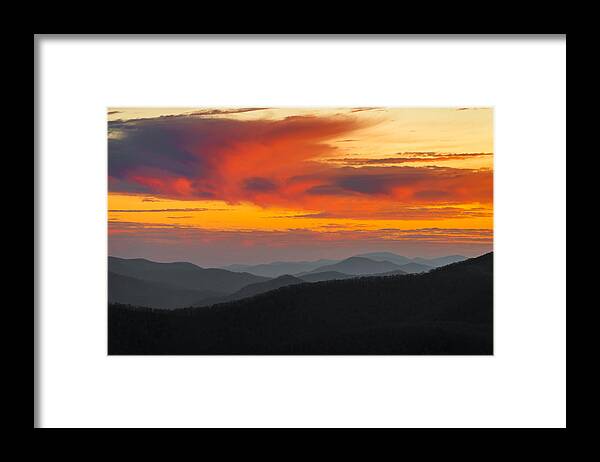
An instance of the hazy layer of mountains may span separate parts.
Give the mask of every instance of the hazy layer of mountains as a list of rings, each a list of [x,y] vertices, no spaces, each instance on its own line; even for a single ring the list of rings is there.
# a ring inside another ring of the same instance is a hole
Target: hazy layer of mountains
[[[322,271],[308,270],[307,278],[332,277],[318,282],[306,282],[302,277],[286,275],[266,280],[255,281],[227,294],[207,297],[210,306],[163,310],[109,303],[109,354],[458,354],[493,354],[493,253],[432,269],[426,272],[409,274],[398,268],[382,274],[358,277],[330,270]],[[370,256],[358,257],[321,266],[329,267],[338,264],[355,271],[357,267],[382,269]],[[382,262],[400,267],[402,261],[391,262],[389,258]],[[125,272],[126,263],[118,261],[120,271]],[[218,272],[223,288],[226,274]],[[411,260],[408,264],[425,264],[425,262]],[[180,287],[182,291],[191,289]]]
[[[289,285],[311,282],[333,281],[373,275],[400,275],[426,272],[438,267],[467,259],[463,256],[455,255],[431,259],[406,257],[387,252],[380,252],[357,255],[340,261],[326,260],[295,262],[279,262],[257,265],[231,265],[225,268],[203,268],[188,262],[160,263],[142,259],[125,259],[114,257],[108,257],[108,303],[118,303],[168,309],[195,306],[204,306],[236,300],[256,295]]]
[[[302,273],[321,272],[328,271],[327,267],[341,263],[343,261],[329,260],[322,260],[315,261],[285,262],[280,261],[266,264],[252,265],[246,265],[236,264],[223,267],[223,269],[239,272],[245,272],[264,277],[276,277],[287,274],[294,275],[298,275]],[[377,262],[386,262],[395,264],[397,269],[403,270],[409,273],[425,271],[452,263],[465,260],[467,257],[460,255],[453,255],[428,259],[419,257],[413,258],[406,257],[389,252],[375,252],[356,255],[350,258],[365,258]],[[407,265],[411,265],[404,268],[402,268]]]

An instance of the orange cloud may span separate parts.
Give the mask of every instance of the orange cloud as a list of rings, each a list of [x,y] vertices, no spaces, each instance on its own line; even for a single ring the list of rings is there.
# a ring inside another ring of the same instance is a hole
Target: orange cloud
[[[337,153],[334,139],[346,136],[368,125],[355,117],[343,116],[320,117],[312,116],[294,116],[279,120],[249,120],[217,119],[189,116],[171,116],[109,123],[109,189],[114,192],[144,194],[180,200],[214,199],[231,203],[249,202],[264,207],[282,207],[350,216],[358,214],[390,215],[402,208],[435,205],[452,205],[468,203],[492,204],[492,170],[384,165],[390,163],[401,163],[399,159],[341,159],[342,166],[320,161]],[[411,162],[427,162],[431,159],[485,156],[490,153],[458,154],[423,153],[404,153]],[[360,164],[362,168],[349,168],[348,164]]]
[[[476,158],[489,157],[493,155],[492,153],[455,153],[451,154],[432,152],[409,152],[405,153],[398,153],[397,157],[373,158],[361,158],[357,157],[347,158],[349,157],[328,159],[327,162],[339,164],[346,166],[392,165],[410,163],[434,163],[442,161],[453,161],[471,159]]]

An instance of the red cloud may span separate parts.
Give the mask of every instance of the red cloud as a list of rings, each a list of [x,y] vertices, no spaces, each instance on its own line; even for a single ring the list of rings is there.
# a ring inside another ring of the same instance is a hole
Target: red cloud
[[[260,120],[246,121],[183,116],[109,123],[109,130],[117,133],[109,138],[109,189],[115,192],[133,192],[180,199],[218,199],[233,203],[248,201],[263,206],[280,206],[341,213],[381,213],[399,205],[455,204],[469,202],[492,203],[492,172],[488,170],[469,170],[434,167],[371,166],[359,168],[342,167],[312,161],[318,157],[331,156],[337,149],[327,141],[365,127],[357,119],[346,117],[291,117],[281,120]]]

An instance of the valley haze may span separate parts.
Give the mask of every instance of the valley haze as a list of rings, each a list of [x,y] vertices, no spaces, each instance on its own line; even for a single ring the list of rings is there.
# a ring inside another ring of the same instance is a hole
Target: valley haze
[[[316,282],[365,276],[421,273],[446,264],[465,260],[467,257],[456,255],[427,259],[419,257],[412,259],[390,253],[374,253],[351,257],[341,260],[319,260],[312,262],[275,262],[271,264],[251,265],[232,265],[226,268],[205,268],[186,262],[176,262],[162,263],[140,258],[134,259],[124,259],[116,257],[109,257],[108,262],[109,277],[108,282],[108,298],[110,303],[120,303],[167,309],[206,305],[243,298],[295,283]]]

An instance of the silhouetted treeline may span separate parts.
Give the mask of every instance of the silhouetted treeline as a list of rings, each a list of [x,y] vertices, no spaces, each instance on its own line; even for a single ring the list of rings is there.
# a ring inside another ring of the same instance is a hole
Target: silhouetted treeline
[[[425,274],[362,278],[291,285],[249,298],[210,307],[181,309],[170,311],[109,304],[109,354],[492,354],[493,286],[493,253],[483,256],[437,269]]]

